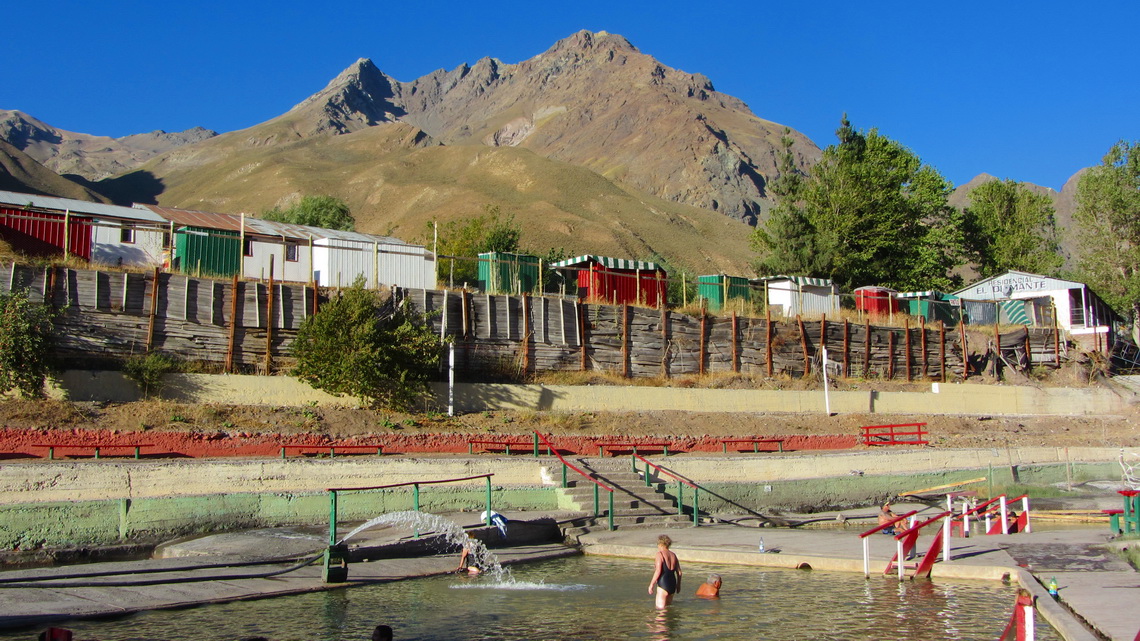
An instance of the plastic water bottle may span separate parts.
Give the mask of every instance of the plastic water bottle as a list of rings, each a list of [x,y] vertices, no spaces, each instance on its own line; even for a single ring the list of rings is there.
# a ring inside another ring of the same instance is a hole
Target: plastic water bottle
[[[1048,594],[1055,599],[1059,598],[1058,588],[1057,583],[1055,577],[1052,577],[1049,582],[1047,588]]]
[[[766,550],[764,542],[763,537],[760,537],[759,542],[758,549],[759,553],[766,553]]]

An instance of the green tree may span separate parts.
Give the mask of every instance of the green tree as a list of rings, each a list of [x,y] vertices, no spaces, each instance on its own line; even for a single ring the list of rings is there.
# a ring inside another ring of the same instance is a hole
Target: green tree
[[[765,275],[789,274],[794,275],[809,275],[822,273],[829,268],[829,260],[824,248],[817,243],[819,235],[806,214],[799,197],[804,185],[804,175],[796,168],[792,148],[794,141],[790,136],[791,130],[786,127],[781,140],[782,150],[780,156],[777,177],[768,183],[768,191],[778,199],[776,207],[771,210],[767,222],[756,229],[750,239],[751,246],[758,252],[758,257],[753,266],[757,273]]]
[[[438,336],[427,323],[424,316],[411,309],[406,302],[401,305],[383,304],[378,293],[365,289],[363,279],[358,279],[352,286],[320,308],[318,313],[305,319],[298,331],[292,350],[298,362],[292,373],[313,387],[337,395],[350,395],[359,398],[363,403],[406,410],[427,393],[427,383],[438,368],[441,352]]]
[[[1053,205],[1048,196],[1032,192],[1022,183],[1007,179],[983,183],[970,193],[970,205],[965,212],[966,235],[969,256],[977,264],[980,276],[989,277],[1012,270],[1051,275],[1063,264],[1057,239]]]
[[[485,205],[483,215],[439,224],[432,222],[428,223],[427,233],[429,238],[437,235],[437,251],[444,259],[437,261],[440,281],[459,285],[478,281],[477,255],[481,253],[492,252],[519,252],[521,229],[512,215],[504,217],[498,205]]]
[[[38,398],[43,396],[44,386],[50,371],[50,356],[54,344],[52,312],[48,306],[30,301],[26,291],[17,291],[10,294],[0,295],[0,392],[18,391],[23,398]]]
[[[304,196],[300,201],[285,209],[273,208],[263,213],[262,218],[266,220],[346,231],[353,231],[355,227],[355,221],[348,206],[344,201],[332,196]]]
[[[1082,278],[1122,315],[1131,316],[1134,336],[1140,326],[1140,257],[1140,141],[1127,142],[1122,140],[1113,145],[1100,164],[1087,170],[1078,183],[1074,216],[1079,240],[1079,269]]]
[[[757,243],[761,248],[786,247],[783,253],[792,258],[779,266],[810,268],[811,275],[833,278],[844,289],[873,284],[904,288],[952,288],[957,281],[949,272],[962,262],[963,249],[962,220],[947,203],[952,187],[936,170],[925,164],[907,148],[872,129],[865,132],[855,130],[845,115],[837,132],[838,143],[825,149],[819,162],[795,192],[796,203],[783,202],[786,212],[765,224]]]

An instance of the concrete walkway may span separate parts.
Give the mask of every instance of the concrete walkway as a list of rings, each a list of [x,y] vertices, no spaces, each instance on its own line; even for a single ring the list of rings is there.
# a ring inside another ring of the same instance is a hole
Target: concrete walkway
[[[319,563],[273,578],[239,578],[243,576],[282,568],[286,565],[206,568],[202,565],[254,559],[252,550],[268,548],[265,537],[281,537],[280,531],[264,531],[255,534],[209,537],[182,545],[177,557],[124,563],[109,563],[0,573],[0,580],[126,570],[131,572],[174,567],[183,569],[161,577],[185,582],[142,587],[104,585],[125,577],[94,577],[80,580],[97,585],[70,588],[55,580],[49,588],[11,587],[0,590],[0,628],[27,626],[68,619],[290,594],[443,574],[456,568],[456,554],[390,559],[350,564],[348,584],[329,585],[322,582]],[[979,536],[953,539],[951,563],[935,563],[932,578],[1007,580],[1026,586],[1038,599],[1038,612],[1069,641],[1095,641],[1098,637],[1080,624],[1070,609],[1106,639],[1133,641],[1140,627],[1135,608],[1140,591],[1140,574],[1101,547],[1108,532],[1099,528],[1044,531],[1007,536]],[[684,562],[745,564],[758,566],[863,572],[862,545],[857,533],[871,526],[860,520],[843,528],[795,530],[724,525],[592,532],[581,537],[582,550],[588,554],[652,559],[658,534],[667,531],[674,540],[674,549]],[[494,549],[503,564],[541,560],[579,553],[576,549],[548,543]],[[894,553],[893,536],[870,536],[871,577],[881,579],[887,561]],[[322,549],[325,538],[310,530],[287,537],[297,542],[290,554]],[[366,547],[406,537],[406,533],[383,529],[363,537],[357,544]],[[1055,575],[1060,587],[1060,604],[1052,599],[1041,585]],[[465,525],[477,525],[474,514],[457,515]],[[919,539],[920,554],[930,545],[929,535]],[[760,554],[757,546],[762,535],[768,552]],[[137,574],[126,578],[134,582],[152,577]],[[531,519],[533,512],[507,516]]]

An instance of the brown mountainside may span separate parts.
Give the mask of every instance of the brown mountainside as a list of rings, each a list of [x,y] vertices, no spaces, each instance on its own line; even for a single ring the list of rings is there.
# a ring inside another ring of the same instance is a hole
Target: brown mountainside
[[[87,188],[59,175],[47,168],[25,153],[0,138],[0,190],[47,195],[98,202],[108,202],[108,199]]]
[[[756,117],[741,100],[716,91],[707,77],[671,69],[642,53],[620,35],[580,31],[533,58],[510,66],[490,57],[449,71],[441,70],[405,84],[382,74],[369,60],[359,60],[325,88],[283,116],[304,125],[295,127],[298,135],[351,132],[381,122],[396,120],[413,124],[444,145],[473,144],[522,147],[548,158],[585,167],[622,185],[672,201],[716,211],[752,224],[771,203],[765,184],[776,172],[775,155],[784,127]],[[820,150],[803,135],[792,131],[801,167],[817,161]]]
[[[0,110],[0,140],[6,141],[57,174],[79,176],[89,181],[95,181],[133,169],[149,158],[179,146],[196,142],[215,136],[215,132],[198,127],[176,133],[159,131],[116,138],[71,132],[53,127],[19,111]]]

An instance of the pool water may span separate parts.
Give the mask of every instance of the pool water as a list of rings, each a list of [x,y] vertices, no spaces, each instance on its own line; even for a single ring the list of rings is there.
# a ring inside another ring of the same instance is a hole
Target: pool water
[[[990,640],[997,638],[1012,613],[1015,588],[996,583],[946,580],[905,582],[875,575],[870,581],[856,574],[683,563],[684,583],[672,606],[657,612],[647,591],[652,562],[600,557],[578,557],[512,567],[513,583],[497,584],[481,577],[444,576],[287,597],[143,613],[113,620],[74,621],[63,625],[77,632],[76,640],[125,641],[232,640],[261,635],[272,641],[365,641],[378,623],[393,626],[398,641],[493,640],[757,640],[833,639],[838,640]],[[719,600],[698,599],[692,595],[711,571],[721,574],[724,584]],[[1049,641],[1061,638],[1038,617],[1037,638]],[[29,639],[35,636],[27,631],[0,633],[0,639]]]

